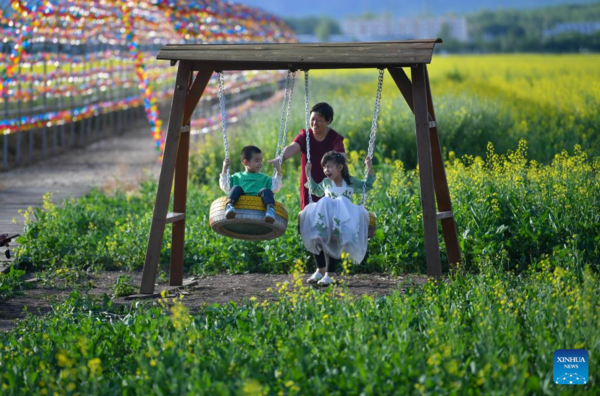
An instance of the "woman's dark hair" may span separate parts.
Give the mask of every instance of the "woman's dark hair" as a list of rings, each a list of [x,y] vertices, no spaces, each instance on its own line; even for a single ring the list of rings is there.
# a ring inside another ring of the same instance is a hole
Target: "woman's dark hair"
[[[325,153],[321,161],[321,166],[324,167],[328,162],[332,162],[338,165],[343,165],[343,168],[341,172],[342,177],[346,182],[349,186],[351,184],[349,172],[346,159],[344,155],[338,152],[334,151],[330,151]]]
[[[258,148],[258,147],[250,145],[243,148],[241,152],[241,161],[243,162],[244,159],[248,161],[251,161],[254,154],[259,154],[263,152]]]
[[[321,102],[316,104],[312,107],[310,113],[315,112],[320,114],[328,123],[332,122],[334,117],[334,113],[333,109],[329,104],[324,102]]]

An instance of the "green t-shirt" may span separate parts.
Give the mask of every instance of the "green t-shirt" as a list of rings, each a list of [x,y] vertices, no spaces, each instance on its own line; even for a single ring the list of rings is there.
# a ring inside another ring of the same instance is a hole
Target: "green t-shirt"
[[[230,189],[237,185],[241,186],[244,191],[245,195],[257,196],[260,190],[264,188],[272,189],[272,178],[266,174],[258,172],[256,173],[243,172],[239,172],[230,176]]]

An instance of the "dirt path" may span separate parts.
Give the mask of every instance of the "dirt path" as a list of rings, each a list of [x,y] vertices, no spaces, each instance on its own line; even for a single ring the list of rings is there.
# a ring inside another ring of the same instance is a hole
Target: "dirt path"
[[[0,233],[19,234],[23,232],[23,216],[19,214],[19,210],[39,206],[45,193],[50,191],[53,195],[53,202],[57,204],[70,196],[79,197],[95,187],[111,190],[117,187],[128,189],[137,188],[141,180],[149,177],[157,179],[160,169],[157,151],[151,138],[151,131],[146,121],[140,121],[124,134],[117,135],[95,142],[84,148],[72,150],[31,165],[0,173]],[[25,316],[23,310],[26,306],[29,312],[38,314],[47,312],[53,299],[64,299],[70,290],[36,288],[25,291],[22,295],[9,300],[0,302],[0,330],[14,327],[14,320]],[[0,248],[0,270],[8,267],[12,261],[5,258],[4,248]],[[107,289],[99,288],[97,293],[102,294]]]
[[[158,160],[158,153],[151,138],[151,131],[147,122],[141,121],[124,134],[98,141],[84,148],[71,150],[48,159],[37,162],[31,165],[0,173],[0,233],[19,234],[23,231],[23,217],[19,214],[19,210],[40,205],[43,194],[50,191],[56,204],[70,196],[78,197],[96,187],[111,190],[118,186],[128,189],[137,188],[141,180],[148,177],[158,178],[160,167]],[[0,267],[7,262],[4,256],[4,249],[0,247]]]
[[[247,301],[252,297],[256,297],[260,301],[277,299],[278,285],[293,281],[292,275],[251,274],[240,275],[221,275],[197,278],[195,285],[185,289],[169,291],[169,295],[175,297],[184,294],[183,303],[190,308],[191,313],[197,313],[203,306],[234,301],[238,303]],[[0,304],[0,331],[5,331],[15,327],[18,320],[25,318],[26,314],[41,315],[49,312],[54,301],[60,301],[66,298],[72,289],[58,285],[51,287],[45,287],[41,284],[31,283],[32,288]],[[426,277],[413,275],[409,276],[390,276],[378,274],[360,274],[342,278],[348,292],[355,295],[368,294],[374,296],[386,295],[398,291],[402,292],[411,285],[426,283]],[[106,271],[89,276],[94,286],[85,292],[98,296],[112,293],[111,288],[120,275],[131,275],[135,284],[139,285],[141,281],[141,272],[134,273]],[[136,301],[117,298],[113,300],[117,304],[130,304]],[[167,284],[159,284],[155,291],[159,292],[168,288]],[[151,299],[149,303],[156,304],[157,299]],[[309,277],[305,275],[304,281]]]

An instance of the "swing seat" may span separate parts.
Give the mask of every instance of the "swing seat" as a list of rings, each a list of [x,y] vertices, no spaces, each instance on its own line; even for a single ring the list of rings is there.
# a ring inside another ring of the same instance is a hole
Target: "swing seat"
[[[371,212],[369,212],[369,219],[368,234],[368,238],[372,238],[374,236],[377,229],[377,218],[375,214]]]
[[[269,240],[274,239],[284,234],[287,228],[288,220],[288,213],[285,207],[279,202],[275,202],[275,210],[276,214],[274,223],[267,223],[264,219],[266,209],[260,197],[243,195],[235,205],[236,215],[235,219],[227,219],[225,216],[225,208],[227,197],[222,197],[217,199],[211,204],[210,211],[210,226],[216,232],[224,236],[244,240]]]

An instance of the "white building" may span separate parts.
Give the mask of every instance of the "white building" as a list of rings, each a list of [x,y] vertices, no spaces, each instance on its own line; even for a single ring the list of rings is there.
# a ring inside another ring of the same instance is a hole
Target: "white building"
[[[365,18],[357,17],[345,19],[340,26],[344,35],[352,37],[357,40],[362,41],[396,40],[411,39],[451,38],[463,42],[468,41],[468,37],[467,22],[465,17],[442,16],[438,17],[396,17],[389,15],[384,15],[373,18]],[[445,28],[449,37],[440,37]]]

